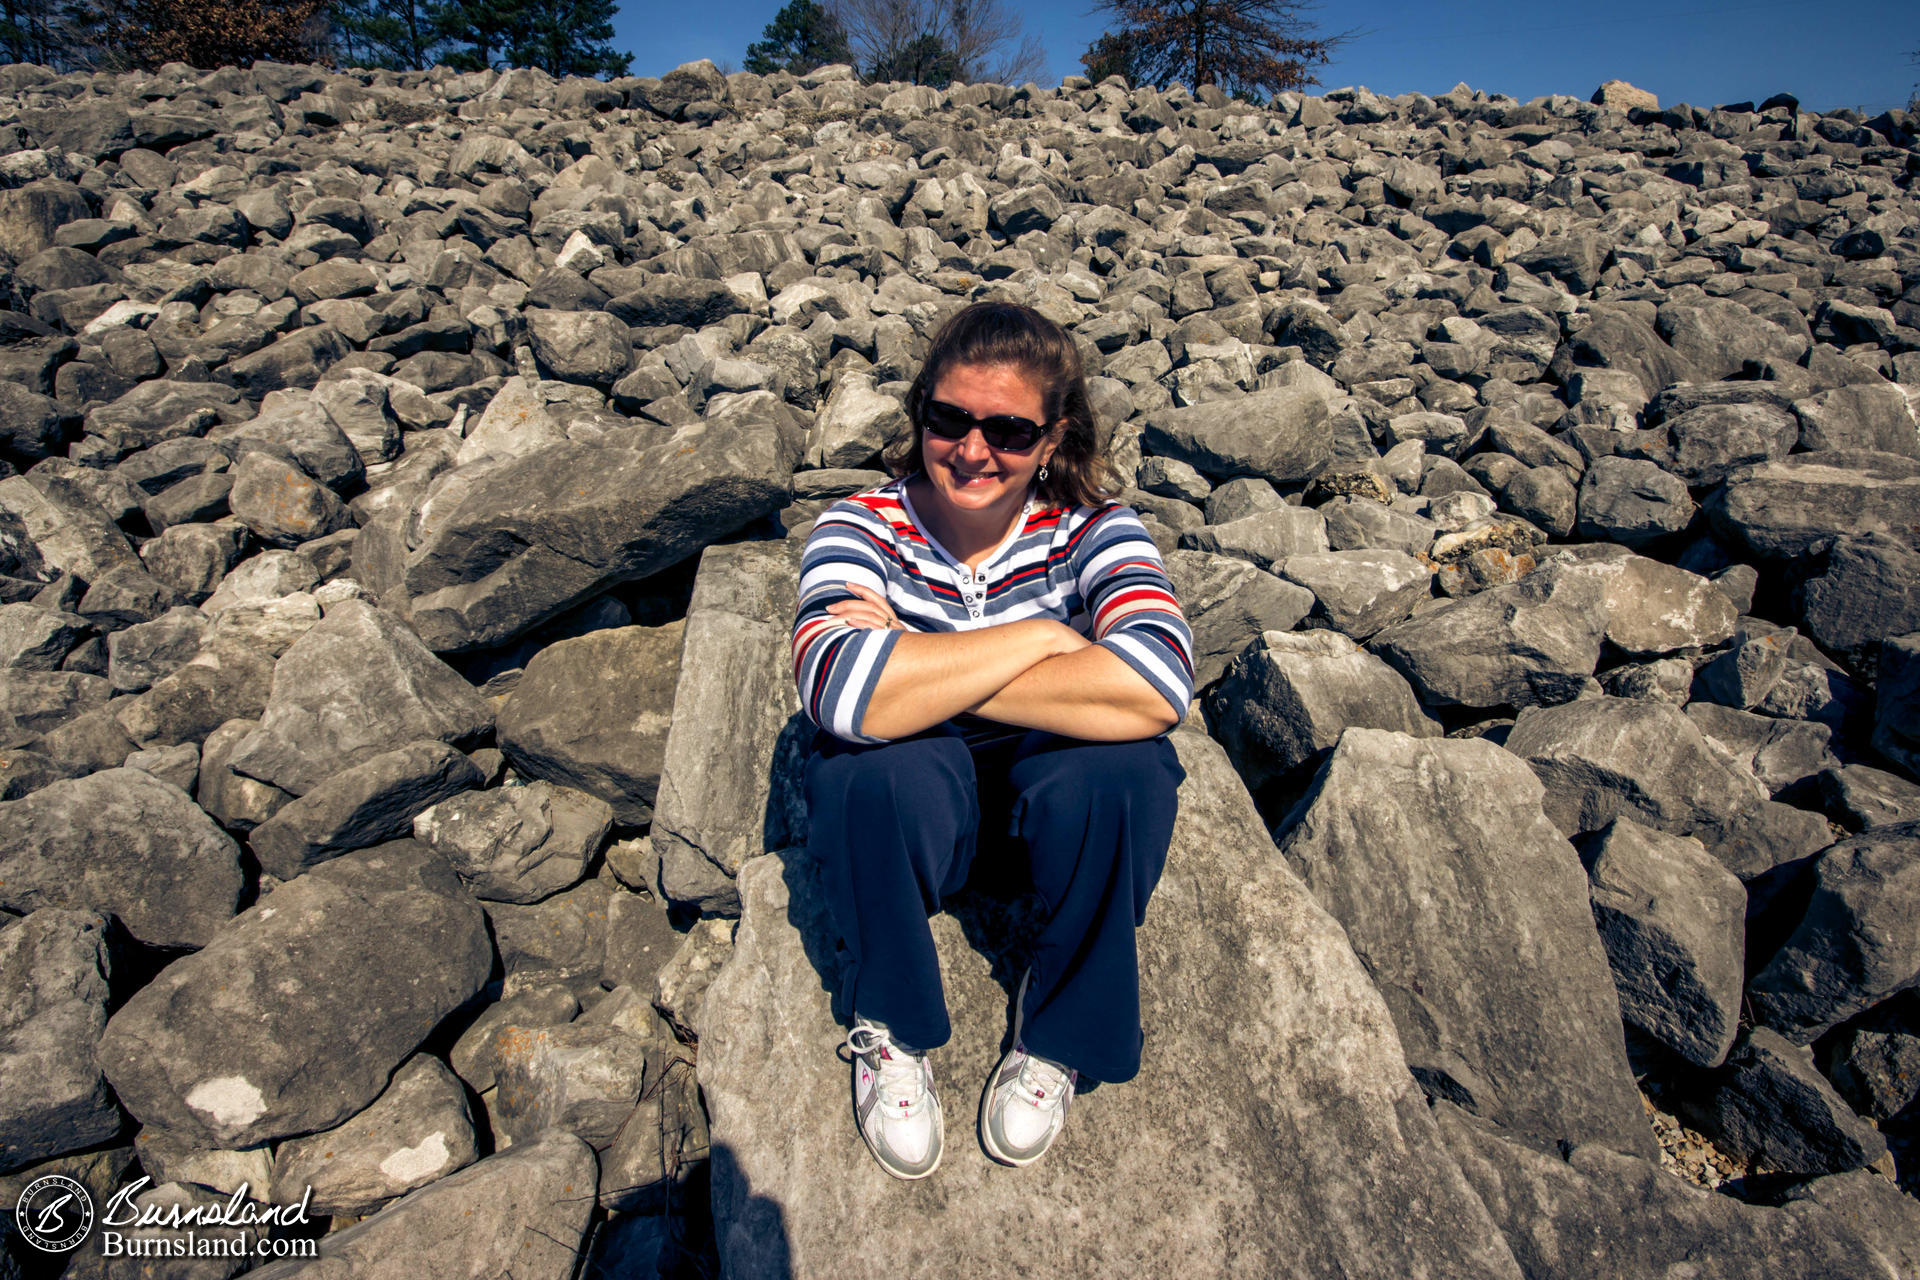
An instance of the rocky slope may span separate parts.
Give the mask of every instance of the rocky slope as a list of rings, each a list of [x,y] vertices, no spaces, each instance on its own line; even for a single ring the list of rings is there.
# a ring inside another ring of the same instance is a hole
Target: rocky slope
[[[1897,1186],[1920,1080],[1920,458],[1920,121],[1802,113],[1790,98],[1704,110],[1631,98],[1283,96],[1268,107],[1121,85],[866,87],[845,73],[724,77],[702,62],[657,79],[555,82],[537,72],[393,75],[279,66],[121,78],[0,67],[0,1018],[0,1201],[49,1170],[106,1193],[143,1174],[155,1204],[311,1192],[323,1258],[273,1262],[258,1273],[875,1275],[883,1272],[1567,1277],[1920,1275],[1920,1214]],[[1197,633],[1202,695],[1176,740],[1187,775],[1170,865],[1141,938],[1148,1049],[1138,1082],[1090,1091],[1042,1175],[992,1167],[964,1136],[972,1091],[1003,1037],[1025,902],[984,888],[939,921],[958,1038],[938,1059],[955,1140],[938,1179],[903,1187],[870,1163],[847,1121],[835,944],[808,862],[796,770],[806,740],[785,657],[798,546],[823,506],[870,483],[927,335],[953,307],[990,295],[1034,304],[1079,336],[1127,494],[1161,544]],[[108,1259],[88,1244],[66,1274],[230,1275],[238,1261]],[[58,1271],[9,1232],[4,1274]]]

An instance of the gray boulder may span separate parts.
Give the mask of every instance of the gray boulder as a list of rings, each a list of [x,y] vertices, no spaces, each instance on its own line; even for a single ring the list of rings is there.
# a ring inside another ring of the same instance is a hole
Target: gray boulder
[[[443,1062],[427,1054],[417,1054],[398,1069],[385,1090],[370,1106],[336,1128],[282,1142],[274,1154],[269,1192],[272,1203],[297,1203],[311,1189],[309,1204],[316,1215],[366,1216],[413,1190],[467,1167],[479,1156],[464,1087]]]
[[[1840,1173],[1874,1163],[1887,1153],[1886,1141],[1873,1126],[1855,1114],[1815,1067],[1811,1050],[1763,1026],[1753,1028],[1712,1078],[1712,1088],[1701,1097],[1682,1096],[1681,1115],[1735,1157],[1761,1160],[1777,1171],[1797,1173]]]
[[[1616,819],[1585,844],[1593,916],[1612,968],[1623,1018],[1688,1060],[1704,1067],[1718,1066],[1731,1048],[1738,1028],[1744,957],[1746,893],[1742,883],[1692,838],[1667,835],[1622,817]]]
[[[1920,630],[1909,634],[1891,636],[1883,641],[1878,656],[1876,698],[1872,738],[1873,746],[1888,759],[1905,768],[1910,775],[1920,778]]]
[[[283,1259],[249,1273],[261,1280],[333,1280],[378,1270],[429,1280],[511,1275],[520,1280],[566,1280],[574,1274],[595,1202],[597,1171],[593,1149],[567,1133],[552,1133],[490,1157],[390,1204],[385,1211],[323,1239],[317,1259]]]
[[[1176,550],[1165,557],[1166,569],[1194,637],[1195,688],[1202,691],[1222,675],[1235,656],[1265,631],[1289,631],[1308,615],[1314,603],[1311,591],[1258,569],[1247,561],[1198,551]]]
[[[1757,1020],[1802,1044],[1920,980],[1920,940],[1907,925],[1920,905],[1920,821],[1874,828],[1829,847],[1816,862],[1813,894],[1798,928],[1748,987]]]
[[[1603,585],[1606,622],[1604,638],[1624,653],[1644,657],[1718,645],[1733,637],[1737,616],[1733,603],[1710,580],[1644,556],[1620,553],[1617,549],[1600,549],[1602,554],[1583,556],[1564,572],[1594,574]]]
[[[98,1061],[124,1106],[143,1122],[183,1133],[209,1146],[238,1147],[335,1126],[375,1101],[396,1068],[445,1017],[480,990],[494,955],[483,913],[440,858],[413,842],[403,841],[344,855],[282,886],[227,927],[204,949],[169,966],[114,1014],[100,1043]]]
[[[1745,1280],[1759,1274],[1803,1280],[1892,1280],[1900,1274],[1873,1245],[1859,1220],[1803,1203],[1780,1208],[1753,1205],[1684,1182],[1652,1163],[1588,1142],[1565,1154],[1543,1152],[1444,1102],[1436,1107],[1436,1119],[1455,1160],[1495,1218],[1523,1273],[1530,1280],[1642,1280],[1646,1277],[1687,1275],[1692,1280]]]
[[[145,690],[191,660],[200,650],[209,628],[209,619],[200,610],[180,605],[152,620],[113,632],[107,637],[108,674],[117,692],[137,693]]]
[[[1716,532],[1732,544],[1762,558],[1794,559],[1828,548],[1841,534],[1860,535],[1872,530],[1897,533],[1920,522],[1920,460],[1897,455],[1854,450],[1831,450],[1798,454],[1736,470],[1705,506]]]
[[[597,796],[612,806],[616,822],[631,827],[652,821],[673,707],[685,624],[678,622],[659,627],[621,627],[553,643],[534,657],[500,713],[496,734],[500,748],[522,777],[543,779]]]
[[[1186,462],[1202,473],[1222,479],[1248,475],[1282,485],[1306,480],[1333,459],[1329,395],[1325,389],[1309,385],[1289,385],[1152,413],[1147,418],[1143,442],[1152,453]]]
[[[1807,450],[1866,450],[1920,458],[1920,427],[1903,391],[1892,383],[1845,385],[1794,401],[1793,410],[1799,422],[1801,447]]]
[[[1332,550],[1356,550],[1365,549],[1396,550],[1415,556],[1427,553],[1439,531],[1432,521],[1368,497],[1342,496],[1318,509],[1325,520],[1327,539]]]
[[[1313,617],[1351,638],[1361,641],[1406,618],[1423,601],[1431,596],[1432,570],[1429,563],[1396,550],[1359,550],[1297,554],[1288,557],[1276,570],[1288,580],[1311,591],[1315,600]]]
[[[1489,708],[1560,703],[1580,693],[1597,665],[1606,624],[1605,586],[1595,577],[1549,565],[1514,583],[1434,606],[1374,636],[1368,647],[1405,675],[1425,704]]]
[[[524,903],[537,901],[578,883],[603,843],[614,816],[606,801],[581,791],[540,780],[527,785],[472,792],[439,801],[412,818],[414,837],[445,858],[469,890],[482,900]]]
[[[430,649],[455,652],[500,644],[612,586],[662,570],[749,522],[779,510],[791,499],[791,463],[776,424],[751,414],[732,414],[683,426],[663,439],[651,433],[630,432],[644,441],[613,437],[588,444],[570,441],[495,465],[473,481],[464,498],[408,552],[398,591],[409,619]]]
[[[330,777],[253,828],[247,840],[263,871],[287,881],[316,865],[350,851],[404,837],[414,830],[416,814],[483,783],[482,774],[465,754],[438,741],[424,741],[382,753]]]
[[[477,1093],[485,1093],[496,1086],[498,1069],[516,1028],[558,1026],[570,1022],[580,1010],[579,1000],[561,984],[527,987],[488,1005],[461,1035],[448,1055],[450,1067]]]
[[[1351,727],[1385,730],[1420,738],[1440,736],[1440,727],[1424,713],[1405,680],[1384,662],[1336,632],[1318,630],[1294,634],[1268,631],[1243,651],[1207,701],[1212,730],[1251,789],[1317,761]]]
[[[233,841],[179,789],[137,769],[113,768],[86,777],[52,782],[22,799],[0,805],[0,907],[23,913],[50,906],[110,913],[139,941],[162,947],[200,947],[208,943],[235,913],[244,887],[239,852]]]
[[[1650,1157],[1657,1151],[1628,1066],[1619,1007],[1601,943],[1590,926],[1587,886],[1577,854],[1541,812],[1542,787],[1520,763],[1486,740],[1420,740],[1394,733],[1355,728],[1344,734],[1289,820],[1281,851],[1322,905],[1340,922],[1392,1012],[1409,1065],[1427,1092],[1545,1141],[1596,1141],[1620,1151]]]
[[[272,691],[257,729],[236,746],[228,763],[235,771],[300,796],[336,773],[384,752],[427,738],[464,748],[475,745],[492,724],[492,709],[459,675],[433,655],[407,627],[391,615],[363,601],[349,600],[336,606],[288,647],[275,665]]]
[[[1805,327],[1795,334],[1731,299],[1709,298],[1693,304],[1674,303],[1661,307],[1655,327],[1681,357],[1689,361],[1709,381],[1738,376],[1749,364],[1797,365],[1808,349],[1811,340]]]
[[[247,452],[235,469],[227,503],[233,514],[265,544],[282,547],[292,547],[351,526],[352,520],[347,508],[332,491],[297,465],[262,451]]]
[[[1692,702],[1685,709],[1687,715],[1710,741],[1725,751],[1734,765],[1748,767],[1770,794],[1777,795],[1839,764],[1829,749],[1833,731],[1825,724],[1758,715],[1709,702]]]
[[[1600,696],[1554,707],[1532,707],[1522,710],[1506,742],[1506,749],[1526,762],[1545,786],[1545,813],[1568,837],[1599,830],[1621,815],[1673,835],[1697,835],[1711,848],[1742,815],[1767,798],[1757,780],[1730,767],[1680,709],[1666,704]]]
[[[601,880],[591,880],[532,904],[490,903],[485,909],[493,928],[509,994],[537,986],[563,985],[577,997],[585,997],[599,990],[604,965],[610,901],[613,891]]]
[[[1048,1166],[1050,1193],[1037,1199],[950,1126],[946,1162],[932,1186],[946,1209],[933,1216],[876,1168],[846,1121],[845,1067],[833,1051],[845,1031],[830,1009],[828,989],[837,985],[833,941],[814,866],[799,850],[746,863],[739,876],[743,910],[733,956],[708,993],[700,1038],[699,1078],[712,1122],[715,1234],[725,1274],[749,1277],[865,1270],[872,1239],[892,1240],[889,1267],[984,1275],[1044,1269],[1104,1273],[1177,1251],[1183,1267],[1245,1275],[1351,1273],[1518,1277],[1480,1202],[1457,1179],[1399,1051],[1389,1014],[1336,926],[1284,867],[1224,755],[1204,738],[1184,732],[1173,735],[1187,775],[1166,872],[1139,936],[1143,1002],[1149,1027],[1229,1026],[1245,1069],[1246,1106],[1167,1108],[1164,1098],[1185,1094],[1209,1064],[1182,1048],[1179,1035],[1149,1034],[1139,1080],[1082,1098]],[[934,919],[957,1036],[937,1060],[942,1081],[984,1079],[1004,1032],[1009,996],[952,915]],[[1282,1117],[1285,1139],[1276,1142],[1270,1118]]]
[[[1910,542],[1920,531],[1918,524],[1906,540],[1873,530],[1860,536],[1842,536],[1832,545],[1824,571],[1804,584],[1800,614],[1807,634],[1825,648],[1863,667],[1862,659],[1870,659],[1885,638],[1920,630],[1920,553]]]
[[[566,1130],[600,1151],[610,1146],[639,1102],[647,1084],[662,1069],[658,1047],[646,1039],[615,1026],[576,1022],[561,1027],[519,1027],[504,1039],[498,1071],[498,1088],[490,1115],[496,1127],[516,1143],[526,1141],[551,1128]]]
[[[10,673],[19,671],[58,672],[68,655],[94,634],[93,626],[78,615],[25,602],[0,605],[0,669]]]
[[[45,908],[0,928],[0,1054],[0,1078],[6,1081],[5,1097],[0,1100],[0,1173],[107,1141],[119,1132],[123,1117],[93,1058],[93,1049],[106,1025],[112,967],[106,917],[90,912]]]
[[[1288,557],[1329,552],[1325,521],[1317,510],[1285,505],[1253,514],[1225,524],[1214,524],[1186,531],[1181,535],[1181,548],[1244,559],[1262,569],[1273,570]]]
[[[661,884],[669,900],[706,912],[738,913],[738,899],[732,881],[747,858],[805,841],[806,820],[801,771],[813,727],[801,714],[791,674],[789,635],[796,603],[800,541],[712,546],[702,557],[685,626],[685,638],[665,741],[651,843],[660,861]]]
[[[804,463],[811,468],[856,468],[868,465],[885,447],[912,430],[900,398],[876,389],[874,378],[868,372],[847,370],[839,375],[807,434]]]
[[[563,381],[585,383],[607,389],[627,372],[633,361],[634,350],[628,325],[613,315],[601,312],[566,312],[535,308],[526,313],[527,333],[535,356],[544,375]]]

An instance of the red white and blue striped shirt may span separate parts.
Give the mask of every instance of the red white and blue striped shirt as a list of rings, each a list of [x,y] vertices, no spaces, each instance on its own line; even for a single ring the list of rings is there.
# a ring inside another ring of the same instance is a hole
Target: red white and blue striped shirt
[[[792,644],[795,676],[804,712],[816,725],[843,739],[867,744],[886,740],[862,732],[863,716],[900,631],[856,628],[826,611],[832,603],[857,598],[847,587],[854,583],[883,594],[905,627],[920,632],[960,632],[1043,616],[1064,623],[1121,658],[1165,697],[1178,715],[1185,716],[1193,685],[1192,638],[1157,549],[1133,510],[1123,505],[1042,508],[1031,498],[1013,533],[972,572],[924,532],[900,478],[836,503],[818,518],[804,550]],[[963,715],[954,721],[971,741],[1026,731]]]

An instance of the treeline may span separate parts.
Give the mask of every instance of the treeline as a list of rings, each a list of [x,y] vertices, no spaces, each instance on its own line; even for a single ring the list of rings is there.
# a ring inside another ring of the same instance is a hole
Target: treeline
[[[829,63],[850,63],[868,81],[902,81],[942,88],[955,81],[1017,83],[1045,76],[1045,52],[999,0],[791,0],[746,50],[744,68],[762,74],[785,70],[799,75]],[[1133,84],[1216,86],[1228,93],[1255,99],[1317,83],[1312,69],[1325,63],[1345,37],[1317,35],[1309,15],[1310,4],[1273,0],[1095,0],[1093,9],[1108,16],[1109,28],[1079,58],[1088,75],[1096,81],[1117,73]]]
[[[37,63],[67,70],[147,70],[175,60],[208,69],[265,59],[406,70],[446,64],[466,71],[501,66],[538,67],[554,75],[617,76],[628,72],[631,57],[611,47],[616,0],[0,0],[0,61]]]

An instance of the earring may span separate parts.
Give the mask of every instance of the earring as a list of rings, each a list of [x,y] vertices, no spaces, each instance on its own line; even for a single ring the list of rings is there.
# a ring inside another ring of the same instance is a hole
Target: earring
[[[1037,479],[1041,482],[1045,482],[1049,476],[1048,466],[1044,463],[1038,468],[1037,475]]]

